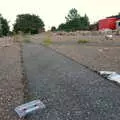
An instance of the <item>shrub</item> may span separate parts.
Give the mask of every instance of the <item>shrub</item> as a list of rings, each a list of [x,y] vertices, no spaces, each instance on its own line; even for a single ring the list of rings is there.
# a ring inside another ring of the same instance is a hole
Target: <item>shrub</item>
[[[52,33],[53,32],[56,31],[56,27],[54,26],[52,27],[51,28]]]

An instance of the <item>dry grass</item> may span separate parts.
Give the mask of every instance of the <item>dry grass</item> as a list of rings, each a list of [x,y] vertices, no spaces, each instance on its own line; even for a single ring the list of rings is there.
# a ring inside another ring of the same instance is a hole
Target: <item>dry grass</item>
[[[47,46],[51,45],[53,43],[51,39],[50,38],[46,38],[43,42],[44,45]]]
[[[84,43],[88,43],[90,41],[86,40],[78,40],[78,42],[77,40],[78,44]]]

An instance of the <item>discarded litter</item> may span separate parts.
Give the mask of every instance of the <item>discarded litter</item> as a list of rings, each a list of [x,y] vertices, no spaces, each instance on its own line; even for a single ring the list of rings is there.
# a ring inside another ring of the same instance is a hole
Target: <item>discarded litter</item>
[[[100,75],[101,75],[106,78],[112,81],[114,81],[120,83],[120,74],[116,73],[117,72],[107,71],[99,71]]]
[[[107,77],[112,74],[115,74],[117,72],[109,71],[99,71],[100,75],[105,76],[103,77]]]
[[[114,81],[118,82],[119,84],[120,82],[120,74],[114,73],[116,74],[112,74],[108,76],[108,79]]]
[[[106,35],[105,37],[107,40],[110,39],[112,40],[113,36],[111,35]]]
[[[98,72],[102,75],[105,74],[109,74],[108,75],[116,73],[117,72],[109,71],[100,71]]]
[[[20,118],[24,117],[29,113],[30,113],[39,109],[41,109],[45,108],[45,105],[43,104],[44,103],[39,100],[35,100],[33,101],[32,101],[28,103],[22,105],[15,108],[15,110],[19,116]]]

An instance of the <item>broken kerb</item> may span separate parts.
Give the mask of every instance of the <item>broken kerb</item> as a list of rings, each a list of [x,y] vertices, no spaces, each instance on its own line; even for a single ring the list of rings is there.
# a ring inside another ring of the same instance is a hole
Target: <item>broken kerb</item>
[[[28,103],[22,105],[15,108],[15,110],[21,119],[22,118],[26,116],[26,115],[33,112],[34,111],[36,111],[40,109],[44,109],[45,107],[45,105],[43,104],[44,103],[39,100],[35,100],[33,101],[32,101]]]

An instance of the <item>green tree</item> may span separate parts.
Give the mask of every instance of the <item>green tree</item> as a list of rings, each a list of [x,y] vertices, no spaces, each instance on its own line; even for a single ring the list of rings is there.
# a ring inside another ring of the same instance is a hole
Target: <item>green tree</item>
[[[60,24],[58,28],[58,30],[66,31],[70,32],[68,31],[84,30],[88,30],[89,28],[89,23],[90,25],[89,20],[89,19],[87,15],[86,14],[83,16],[79,16],[81,15],[77,13],[79,12],[74,8],[70,10],[67,16],[68,17],[64,17],[66,18],[66,23]]]
[[[59,25],[58,29],[59,31],[63,31],[64,30],[65,32],[68,28],[67,24],[63,23]]]
[[[52,26],[51,28],[51,32],[52,30],[53,32],[56,31],[56,27],[54,26]]]
[[[16,33],[20,31],[22,31],[24,33],[28,33],[35,34],[40,33],[38,32],[44,30],[44,23],[40,17],[39,19],[39,16],[32,14],[34,15],[28,14],[20,14],[22,15],[18,15],[16,21],[14,25],[14,30]]]
[[[0,13],[0,36],[7,36],[9,32],[9,27],[8,22],[5,18],[4,19]]]
[[[80,29],[83,30],[88,30],[89,29],[89,25],[90,25],[88,16],[85,14],[84,16],[80,18],[80,26],[81,24]]]
[[[80,18],[80,14],[79,16],[77,9],[73,8],[69,11],[69,12],[67,16],[68,17],[65,17],[67,22],[75,19],[79,19]]]

